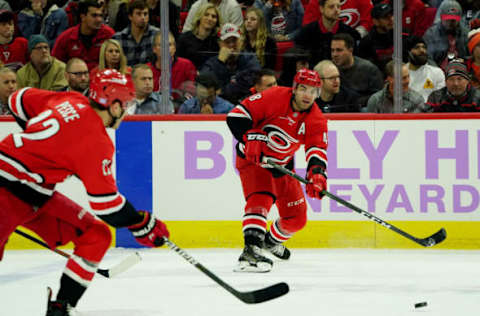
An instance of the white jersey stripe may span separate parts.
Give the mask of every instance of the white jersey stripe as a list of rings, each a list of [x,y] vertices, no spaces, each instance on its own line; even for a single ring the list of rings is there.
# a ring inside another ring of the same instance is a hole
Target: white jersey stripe
[[[23,95],[28,88],[29,90],[29,86],[18,91],[16,95],[15,102],[15,109],[12,109],[11,104],[11,95],[9,98],[9,107],[13,113],[14,113],[20,118],[25,121],[28,121],[28,119],[23,109],[23,105],[21,101]]]
[[[90,202],[97,203],[107,203],[113,201],[119,197],[119,193],[117,191],[115,194],[102,196],[93,196],[89,194],[88,193],[88,198]]]
[[[18,171],[26,174],[30,177],[34,179],[37,183],[43,183],[43,177],[38,174],[34,173],[31,173],[24,168],[21,164],[14,160],[0,153],[0,159],[13,167]]]

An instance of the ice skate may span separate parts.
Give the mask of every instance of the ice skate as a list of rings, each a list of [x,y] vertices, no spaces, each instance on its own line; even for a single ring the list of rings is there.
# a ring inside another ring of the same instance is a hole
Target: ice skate
[[[60,300],[58,301],[53,301],[51,300],[52,294],[52,290],[48,286],[47,290],[48,298],[47,305],[47,309],[46,316],[73,316],[77,315],[75,312],[73,307],[65,301]]]
[[[290,257],[290,253],[289,249],[282,244],[280,243],[273,243],[266,241],[265,240],[263,247],[263,249],[275,256],[277,258],[284,260],[288,260]]]
[[[238,260],[238,266],[233,270],[236,272],[252,272],[261,273],[268,272],[272,269],[273,261],[268,258],[263,256],[261,248],[255,245],[246,245],[243,251]]]

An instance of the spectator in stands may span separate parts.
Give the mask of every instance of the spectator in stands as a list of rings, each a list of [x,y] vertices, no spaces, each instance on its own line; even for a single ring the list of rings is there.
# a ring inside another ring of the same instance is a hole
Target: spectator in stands
[[[42,35],[38,34],[31,36],[28,42],[28,49],[30,53],[30,62],[18,70],[17,77],[18,88],[29,87],[33,87],[48,90],[58,90],[68,85],[64,76],[65,64],[54,57],[50,55],[50,48],[47,39]]]
[[[190,60],[176,56],[176,46],[175,39],[171,31],[169,34],[169,38],[170,70],[170,82],[173,101],[176,109],[184,102],[184,96],[187,91],[185,91],[184,87],[189,87],[194,81],[198,71]],[[154,55],[152,63],[148,63],[153,73],[154,86],[153,87],[154,91],[159,91],[161,88],[160,82],[161,78],[162,55],[161,48],[161,39],[162,37],[161,32],[157,32],[154,37],[153,51]]]
[[[113,39],[106,39],[102,44],[100,49],[99,60],[99,65],[90,71],[90,77],[92,77],[101,70],[106,69],[115,69],[121,73],[125,75],[130,76],[131,72],[131,68],[127,64],[127,60],[122,48],[119,42]]]
[[[408,62],[407,66],[409,70],[410,80],[409,88],[421,94],[425,102],[426,102],[431,92],[445,87],[445,76],[443,70],[436,66],[428,64],[428,60],[427,47],[425,42],[421,37],[415,36],[409,36],[404,43],[408,58]]]
[[[179,110],[179,114],[215,114],[228,113],[233,107],[234,105],[218,96],[220,92],[220,86],[214,75],[207,73],[202,73],[196,77],[196,96],[185,101],[181,106]]]
[[[255,53],[262,67],[271,69],[275,69],[277,54],[277,49],[275,40],[269,36],[265,22],[265,18],[263,12],[259,8],[251,7],[246,10],[245,17],[245,22],[242,27],[242,41],[243,45],[242,50]]]
[[[260,92],[272,86],[276,86],[277,84],[274,70],[264,68],[264,69],[241,71],[236,75],[234,81],[225,86],[220,96],[230,102],[230,103],[237,104],[250,95]]]
[[[15,16],[11,11],[1,10],[0,13],[0,60],[2,64],[11,69],[17,71],[21,67],[26,64],[29,59],[28,54],[28,43],[27,39],[20,37],[13,38],[14,32],[14,22]]]
[[[462,14],[461,23],[467,26],[471,24],[474,20],[480,18],[480,2],[476,0],[456,0],[462,8]],[[434,21],[434,23],[442,21],[440,15],[441,11],[440,9],[444,2],[447,2],[442,0],[438,0],[437,5],[438,9]],[[434,2],[436,1],[431,1]]]
[[[180,9],[173,1],[169,0],[169,31],[173,34],[175,38],[178,38],[179,34],[180,13]],[[160,14],[160,0],[146,0],[147,5],[149,9],[149,18],[150,24],[158,28],[160,28],[161,19]]]
[[[64,75],[69,85],[59,91],[76,91],[88,97],[90,79],[88,67],[86,63],[82,60],[78,58],[72,58],[67,62],[65,71]]]
[[[124,1],[118,0],[116,1],[110,0],[110,2],[117,2],[118,4],[117,12],[115,15],[115,7],[112,6],[112,12],[109,14],[110,18],[110,25],[116,32],[120,32],[130,24],[129,16],[128,11],[128,1]],[[179,7],[171,0],[169,0],[169,30],[174,34],[175,38],[178,38],[179,33],[180,11]],[[145,0],[149,10],[149,23],[155,27],[160,28],[160,21],[161,23],[159,12],[160,14],[159,0]]]
[[[181,34],[178,41],[177,52],[178,56],[191,60],[197,69],[200,69],[208,58],[214,56],[218,53],[219,49],[217,38],[217,33],[222,23],[220,14],[216,6],[210,3],[207,3],[196,10],[196,14],[193,18],[192,25],[192,30]]]
[[[353,55],[354,41],[352,37],[348,34],[337,34],[332,38],[331,49],[332,61],[339,68],[342,85],[359,94],[358,103],[365,106],[370,95],[382,89],[383,85],[383,76],[380,70],[374,64],[367,60]]]
[[[459,2],[463,10],[462,22],[466,25],[471,25],[471,22],[476,19],[480,19],[480,1],[474,0],[460,0],[457,2]]]
[[[133,67],[132,73],[132,77],[135,88],[136,97],[134,106],[130,107],[128,110],[129,114],[174,114],[174,108],[173,103],[169,100],[168,104],[162,104],[162,99],[161,94],[157,92],[153,92],[153,75],[149,66],[145,64],[138,64]]]
[[[467,68],[472,78],[471,83],[475,88],[480,88],[480,28],[470,31],[469,36],[468,49],[471,56],[466,61]]]
[[[339,33],[349,33],[356,41],[360,39],[359,33],[349,26],[340,21],[340,0],[319,0],[319,7],[321,14],[321,18],[303,27],[298,35],[295,39],[295,45],[300,48],[307,50],[311,53],[312,57],[310,61],[310,65],[315,65],[322,60],[331,58],[331,53],[330,48],[333,35]]]
[[[3,66],[0,70],[0,115],[9,115],[10,113],[8,106],[8,98],[11,94],[17,90],[17,81],[16,74],[12,69]]]
[[[457,1],[451,0],[445,0],[439,8],[441,21],[434,24],[425,33],[424,38],[427,45],[428,53],[439,66],[444,70],[449,61],[456,58],[464,58],[468,55],[467,51],[468,35],[468,28],[460,23],[462,13],[462,9]]]
[[[221,27],[219,34],[219,45],[220,49],[218,55],[207,60],[201,69],[201,72],[209,72],[214,74],[219,82],[222,90],[231,82],[240,71],[245,72],[257,70],[261,68],[258,60],[255,54],[240,51],[240,32],[238,27],[235,24],[227,23]]]
[[[3,10],[12,11],[12,10],[8,2],[4,0],[0,0],[0,10]]]
[[[217,7],[223,23],[228,23],[235,24],[239,29],[243,23],[243,17],[241,8],[236,0],[197,0],[191,7],[189,11],[182,30],[183,33],[193,30],[193,26],[195,23],[196,12],[205,4],[210,3]]]
[[[395,83],[394,76],[394,70],[395,64],[393,60],[387,63],[385,71],[386,74],[385,87],[381,90],[375,93],[369,98],[366,111],[376,113],[418,113],[424,111],[424,99],[419,93],[413,90],[409,89],[409,71],[407,65],[402,63],[401,73],[402,81],[401,83],[402,87],[402,105],[394,105],[394,87]]]
[[[336,65],[330,60],[325,60],[318,63],[313,69],[319,74],[323,81],[319,97],[315,101],[323,113],[346,112],[360,112],[360,105],[356,99],[360,96],[348,88],[345,88],[341,83],[340,74]]]
[[[266,23],[269,33],[273,35],[276,41],[287,41],[294,40],[296,36],[299,32],[302,26],[304,11],[302,4],[300,0],[268,0],[263,4],[262,0],[256,3],[261,3],[264,14]]]
[[[18,27],[22,36],[29,39],[32,34],[43,34],[47,39],[50,47],[53,47],[56,39],[59,35],[69,27],[66,12],[55,4],[53,0],[30,0],[30,6],[19,12],[18,17]]]
[[[360,35],[362,37],[366,36],[372,27],[372,22],[370,12],[373,7],[371,0],[342,0],[341,5],[340,20],[356,30]],[[318,0],[310,0],[305,8],[305,11],[303,21],[303,25],[306,25],[320,19],[320,12],[318,4]]]
[[[460,60],[453,60],[447,65],[446,72],[446,87],[431,93],[426,104],[426,112],[476,112],[480,111],[480,91],[470,85],[470,74],[469,74],[466,66]]]
[[[80,58],[86,62],[90,70],[94,68],[98,65],[100,48],[102,43],[107,39],[111,38],[114,33],[113,29],[103,23],[102,6],[94,0],[84,0],[79,3],[79,8],[80,24],[70,28],[63,32],[57,39],[52,51],[52,55],[62,61],[65,62],[74,57]]]
[[[278,85],[289,87],[293,85],[293,79],[296,73],[301,69],[306,68],[308,69],[310,65],[309,61],[311,58],[311,54],[306,50],[296,47],[294,47],[287,50],[282,56],[283,60],[283,65],[281,74],[278,81]]]
[[[385,69],[385,65],[392,59],[393,51],[393,7],[388,3],[381,3],[374,6],[371,12],[373,27],[371,31],[361,40],[359,45],[358,56],[371,61],[373,63],[380,69]]]
[[[420,0],[403,0],[402,21],[403,32],[408,35],[424,36],[425,31],[431,26],[432,19],[426,19],[426,7],[424,3]],[[393,0],[390,0],[391,5],[393,6]]]
[[[128,4],[128,16],[130,20],[130,25],[121,31],[114,34],[113,39],[116,39],[120,43],[127,58],[127,65],[132,66],[137,64],[146,63],[151,60],[152,54],[152,44],[155,33],[159,31],[159,29],[149,24],[149,17],[148,8],[144,0],[134,0]]]
[[[68,0],[68,3],[63,7],[67,15],[69,28],[70,27],[76,26],[79,22],[80,24],[79,9],[79,1],[77,0]]]

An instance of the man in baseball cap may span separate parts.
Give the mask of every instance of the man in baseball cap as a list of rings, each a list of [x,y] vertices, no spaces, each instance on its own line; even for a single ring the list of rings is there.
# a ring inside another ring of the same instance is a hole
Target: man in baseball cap
[[[241,71],[250,71],[261,68],[258,59],[254,53],[241,52],[240,30],[235,24],[229,23],[225,23],[220,29],[218,33],[218,41],[220,49],[217,56],[212,57],[208,59],[200,70],[200,72],[209,72],[214,74],[219,81],[222,91],[225,91],[226,85],[235,82],[235,76]]]

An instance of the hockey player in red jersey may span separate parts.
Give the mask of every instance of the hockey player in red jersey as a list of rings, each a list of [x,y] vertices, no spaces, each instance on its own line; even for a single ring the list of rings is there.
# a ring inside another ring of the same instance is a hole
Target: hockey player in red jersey
[[[273,87],[261,93],[250,96],[232,110],[227,117],[227,123],[233,135],[238,141],[236,166],[239,172],[246,203],[243,219],[244,250],[239,258],[239,263],[235,271],[244,272],[269,272],[274,262],[264,255],[262,250],[266,250],[278,258],[288,260],[291,252],[282,244],[304,227],[307,221],[305,197],[298,181],[282,174],[264,163],[267,158],[293,171],[294,166],[294,155],[303,143],[305,149],[307,164],[307,178],[310,182],[306,187],[307,194],[311,197],[321,199],[327,184],[326,170],[327,166],[327,122],[314,102],[318,96],[321,85],[321,79],[315,71],[303,69],[295,75],[293,88],[283,87]],[[274,202],[279,210],[279,218],[267,229],[267,216]]]
[[[73,241],[74,250],[61,277],[59,290],[55,301],[49,301],[47,316],[68,316],[91,282],[100,262],[111,243],[111,233],[106,223],[114,227],[127,227],[140,244],[151,248],[163,245],[163,236],[170,236],[164,222],[154,218],[149,212],[136,210],[118,190],[112,171],[114,147],[105,127],[117,128],[125,115],[127,105],[134,97],[134,85],[116,70],[103,70],[90,80],[89,99],[77,92],[53,92],[31,88],[20,89],[9,97],[9,107],[18,123],[22,126],[23,132],[10,134],[0,142],[0,230],[0,250],[4,247],[10,234],[20,225],[32,230],[45,240],[51,248]],[[90,206],[95,216],[55,190],[55,185],[71,175],[76,175],[83,183],[87,192]]]

